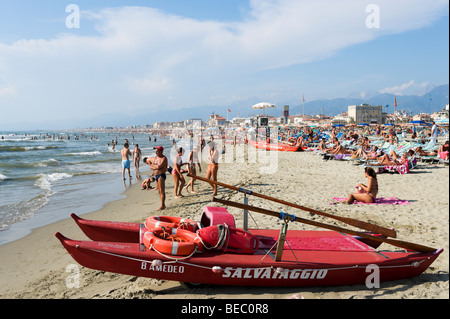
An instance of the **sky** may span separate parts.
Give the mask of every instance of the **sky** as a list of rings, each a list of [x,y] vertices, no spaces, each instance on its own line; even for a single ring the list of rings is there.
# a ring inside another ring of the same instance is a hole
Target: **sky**
[[[308,101],[360,95],[366,92],[392,93],[398,95],[422,95],[435,85],[449,84],[449,4],[447,0],[369,0],[189,0],[130,0],[14,1],[0,0],[0,128],[19,129],[61,120],[66,125],[110,113],[137,114],[154,111],[168,112],[200,106],[225,106],[246,103],[266,101],[276,104],[289,100]]]

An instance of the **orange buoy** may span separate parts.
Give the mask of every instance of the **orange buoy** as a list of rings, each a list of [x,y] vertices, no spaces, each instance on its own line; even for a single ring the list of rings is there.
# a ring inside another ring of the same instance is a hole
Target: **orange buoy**
[[[143,237],[143,242],[146,248],[149,249],[153,248],[157,251],[165,254],[181,256],[186,256],[192,254],[195,250],[202,251],[203,247],[197,237],[196,233],[187,230],[167,227],[168,228],[162,228],[154,229],[145,233]]]
[[[156,229],[162,227],[166,227],[177,228],[187,230],[194,232],[199,229],[197,222],[186,218],[167,216],[152,216],[147,218],[145,225],[149,230]]]

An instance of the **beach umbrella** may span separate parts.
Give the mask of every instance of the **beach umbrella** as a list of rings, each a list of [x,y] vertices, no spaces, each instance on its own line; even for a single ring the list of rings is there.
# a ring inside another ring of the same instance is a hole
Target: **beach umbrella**
[[[419,120],[414,120],[416,121],[412,121],[407,124],[411,124],[426,125],[431,125],[423,121]]]
[[[359,126],[370,126],[370,125],[366,123],[363,123],[359,124]]]
[[[336,127],[343,127],[346,125],[340,124],[337,124],[332,126]]]
[[[274,104],[266,102],[261,102],[259,103],[258,103],[252,106],[253,109],[263,109],[263,114],[265,114],[265,109],[268,108],[275,108],[276,106]]]

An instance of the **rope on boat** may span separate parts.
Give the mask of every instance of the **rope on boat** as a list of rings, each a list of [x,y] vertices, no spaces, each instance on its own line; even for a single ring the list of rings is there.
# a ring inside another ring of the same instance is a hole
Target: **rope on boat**
[[[209,247],[204,243],[201,237],[197,235],[197,237],[205,249],[209,250],[216,249],[225,251],[227,249],[230,237],[230,233],[229,226],[225,223],[222,225],[217,225],[219,232],[219,238],[217,243],[215,246]],[[219,227],[222,226],[224,227]]]
[[[180,258],[166,257],[168,258],[174,261],[167,261],[162,263],[167,264],[178,263],[190,266],[195,267],[212,270],[215,267],[204,266],[196,264],[180,261],[189,257]],[[94,249],[82,248],[104,254],[122,258],[142,262],[151,263],[151,261],[125,256],[107,252]],[[413,267],[417,267],[427,259],[413,262],[411,264],[407,265],[380,266],[376,265],[381,269],[386,268],[392,268]],[[356,268],[366,268],[367,266],[354,265],[354,266],[343,267],[335,268],[329,268],[313,269],[318,271],[325,270],[329,271],[332,270],[340,270]],[[255,269],[277,269],[273,266],[264,267],[254,268]],[[236,270],[242,267],[235,268],[227,267],[231,270]],[[290,271],[297,270],[295,269],[290,269]],[[162,255],[167,257],[163,253]],[[306,269],[300,269],[305,270]]]

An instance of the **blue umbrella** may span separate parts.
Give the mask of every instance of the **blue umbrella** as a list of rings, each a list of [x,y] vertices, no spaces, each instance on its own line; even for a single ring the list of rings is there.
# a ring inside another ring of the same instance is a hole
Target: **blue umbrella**
[[[340,124],[337,124],[332,126],[336,127],[343,127],[346,125]]]
[[[366,123],[363,123],[359,124],[359,126],[370,126],[370,125]]]
[[[427,125],[431,125],[423,121],[415,120],[417,121],[412,121],[408,123],[411,124],[416,124]]]

